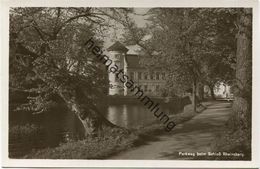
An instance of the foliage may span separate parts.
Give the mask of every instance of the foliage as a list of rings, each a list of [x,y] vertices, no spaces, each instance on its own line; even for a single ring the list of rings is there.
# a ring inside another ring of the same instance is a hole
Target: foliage
[[[216,139],[211,146],[213,151],[233,152],[239,153],[243,153],[245,155],[242,157],[225,157],[225,160],[250,160],[251,158],[251,137],[250,130],[240,130],[234,131],[226,130],[223,132],[219,133],[216,137]],[[216,157],[213,159],[217,160],[221,159],[221,157],[217,158]]]
[[[236,56],[235,57],[236,49],[236,35],[238,30],[236,24],[236,20],[238,9],[222,9],[220,8],[210,10],[208,21],[208,27],[203,32],[203,36],[208,38],[203,44],[202,43],[204,50],[202,54],[205,55],[202,61],[204,65],[202,69],[203,73],[202,79],[205,84],[212,88],[214,85],[218,85],[220,82],[224,82],[225,84],[234,85],[235,72]]]
[[[151,25],[154,27],[158,27],[156,31],[156,37],[151,39],[151,42],[154,43],[154,48],[160,53],[165,53],[166,60],[165,57],[162,63],[156,59],[155,63],[164,64],[170,64],[166,67],[172,67],[169,71],[170,79],[169,85],[171,90],[179,90],[188,89],[194,76],[201,82],[207,85],[209,84],[214,86],[218,82],[232,80],[234,77],[234,71],[231,67],[234,65],[235,41],[235,33],[234,14],[230,14],[228,10],[210,9],[179,9],[179,12],[175,11],[166,11],[158,9],[154,9],[154,11],[149,11],[154,15],[156,15],[156,20],[152,19],[153,23],[157,25]],[[223,41],[224,39],[227,39],[224,44]]]
[[[252,122],[252,9],[248,8],[245,8],[236,10],[237,18],[236,23],[238,28],[236,44],[236,59],[235,72],[236,70],[234,85],[234,90],[235,98],[232,107],[232,114],[230,118],[227,123],[227,129],[216,142],[215,148],[227,151],[239,152],[243,152],[245,155],[244,160],[251,160],[251,144],[252,138],[251,134]]]
[[[34,139],[38,134],[42,132],[43,129],[39,126],[37,126],[33,124],[27,124],[25,125],[18,125],[10,127],[9,131],[9,135],[10,139]]]
[[[18,125],[10,127],[9,132],[9,157],[11,158],[15,158],[20,157],[28,153],[34,148],[37,148],[46,146],[41,143],[43,134],[43,128],[39,126],[32,124],[28,124],[24,125]]]
[[[94,98],[88,97],[92,105],[98,94],[99,96],[106,87],[106,78],[101,68],[91,62],[94,62],[89,52],[84,50],[83,45],[86,39],[93,36],[95,27],[93,26],[91,21],[87,21],[88,18],[95,17],[91,15],[91,9],[80,8],[76,9],[70,8],[65,9],[61,8],[12,8],[10,18],[10,49],[10,87],[13,88],[26,91],[30,94],[28,98],[28,103],[21,106],[21,108],[38,112],[46,111],[54,105],[53,101],[57,100],[57,90],[61,85],[65,85],[68,90],[72,88],[83,88],[87,90],[88,94]],[[101,91],[96,90],[101,88]]]
[[[124,36],[125,41],[130,44],[134,43],[142,47],[145,56],[142,61],[143,65],[150,69],[161,67],[166,71],[169,78],[167,78],[167,86],[168,92],[172,93],[181,94],[191,88],[191,84],[195,80],[206,85],[214,86],[217,82],[232,82],[234,78],[235,52],[235,37],[237,30],[235,23],[237,12],[239,10],[233,9],[211,8],[180,8],[176,9],[166,8],[152,8],[147,13],[149,24],[144,28],[138,28],[134,22],[127,17],[125,19],[123,23],[126,28],[127,33]]]
[[[105,137],[94,137],[96,138],[91,137],[84,140],[71,142],[62,144],[58,147],[54,148],[47,148],[42,150],[34,151],[33,151],[22,158],[45,159],[101,159],[106,157],[115,153],[117,153],[130,147],[134,145],[133,144],[138,137],[134,134],[118,133],[118,130],[113,130],[107,129],[109,130],[105,130],[106,135],[103,136]]]

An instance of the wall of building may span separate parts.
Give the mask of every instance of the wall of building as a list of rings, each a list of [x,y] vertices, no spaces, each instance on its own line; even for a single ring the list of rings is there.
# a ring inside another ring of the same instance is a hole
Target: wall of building
[[[156,70],[152,73],[147,70],[147,69],[139,67],[129,67],[129,65],[128,65],[125,57],[125,53],[118,51],[110,51],[109,53],[109,57],[113,62],[113,64],[116,64],[119,68],[120,69],[124,69],[124,74],[128,75],[131,80],[133,80],[134,84],[138,86],[143,90],[146,95],[151,96],[162,96],[162,91],[165,87],[165,73],[160,70]],[[127,96],[132,95],[132,94],[126,86],[118,79],[114,73],[110,73],[108,74],[109,78],[109,85],[110,83],[109,91],[109,95],[122,95]],[[136,65],[131,65],[134,66],[138,66]]]
[[[161,71],[154,71],[152,74],[151,72],[149,73],[146,69],[142,68],[128,68],[127,70],[127,74],[134,82],[137,85],[143,90],[146,95],[155,96],[161,96],[162,94],[162,89],[166,88],[165,87],[165,73]],[[128,91],[127,95],[131,94]]]
[[[108,73],[109,79],[109,95],[124,95],[124,85],[116,76],[116,74],[111,72],[112,73]],[[124,69],[124,56],[125,54],[121,52],[117,51],[111,51],[109,55],[109,58],[114,62],[112,63],[116,65],[120,68],[118,69]]]

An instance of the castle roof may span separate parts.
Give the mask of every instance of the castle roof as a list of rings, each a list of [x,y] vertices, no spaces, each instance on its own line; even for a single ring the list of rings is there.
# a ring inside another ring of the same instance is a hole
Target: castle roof
[[[116,42],[107,49],[107,51],[118,51],[127,52],[128,50],[128,48],[127,48],[121,43],[117,41],[118,42]]]
[[[125,58],[127,63],[127,67],[130,68],[141,68],[141,69],[145,68],[144,65],[143,65],[140,63],[143,52],[141,50],[140,46],[136,45],[131,45],[125,46],[121,43],[117,41],[106,50],[109,51],[119,51],[124,52],[126,53]]]
[[[142,55],[141,48],[140,46],[136,45],[129,45],[125,47],[129,49],[128,50],[127,54],[132,55]]]

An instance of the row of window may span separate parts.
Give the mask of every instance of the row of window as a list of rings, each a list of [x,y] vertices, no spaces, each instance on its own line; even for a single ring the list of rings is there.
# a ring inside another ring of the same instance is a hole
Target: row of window
[[[148,89],[148,85],[139,85],[140,89],[141,89],[145,92],[146,92],[150,91],[148,92],[153,91],[158,92],[160,89],[160,85],[155,85],[155,89],[153,90],[149,87]],[[109,87],[111,89],[120,88],[124,88],[122,86],[118,85],[114,85],[110,84]]]
[[[156,73],[149,74],[148,72],[130,72],[130,78],[133,80],[137,79],[139,80],[143,80],[141,79],[146,80],[165,80],[165,73],[156,72]],[[134,77],[136,76],[133,76],[137,73],[137,78]]]
[[[143,85],[139,85],[140,89],[141,89],[145,92],[146,92],[150,91],[148,92],[152,91],[158,92],[160,89],[160,85],[155,85],[155,89],[153,91],[152,88],[150,87],[153,87],[149,85],[150,86],[148,89],[148,85]],[[114,85],[110,84],[109,88],[111,89],[120,88],[124,88],[122,86],[118,85]]]
[[[148,85],[145,85],[141,86],[143,85],[138,86],[142,89],[144,89],[142,90],[146,92],[149,91],[153,91],[150,89],[148,89]],[[160,89],[160,85],[155,85],[155,91],[157,91],[157,93]]]

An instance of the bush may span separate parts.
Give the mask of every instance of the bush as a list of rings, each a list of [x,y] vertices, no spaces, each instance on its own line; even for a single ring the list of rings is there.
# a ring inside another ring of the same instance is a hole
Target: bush
[[[60,144],[60,146],[53,148],[47,148],[40,150],[34,151],[21,158],[32,159],[102,159],[109,156],[124,150],[128,148],[133,146],[134,142],[139,138],[137,136],[133,134],[119,133],[115,133],[111,132],[110,136],[106,135],[103,137],[93,137],[87,138],[83,140],[69,142]]]
[[[236,157],[230,156],[232,157],[216,157],[213,159],[218,160],[251,160],[251,142],[250,131],[246,130],[239,130],[235,131],[227,130],[223,132],[218,134],[215,141],[211,144],[213,151],[231,152],[242,153],[245,155],[242,157],[240,156]]]
[[[43,146],[42,141],[42,134],[43,128],[35,125],[33,124],[27,124],[22,126],[18,125],[14,126],[9,129],[9,157],[14,158],[12,157],[17,157],[22,156],[30,151],[34,148],[38,148]]]
[[[9,138],[12,139],[26,139],[33,138],[42,131],[42,128],[33,124],[28,124],[21,126],[22,125],[17,125],[10,128],[9,131]]]

